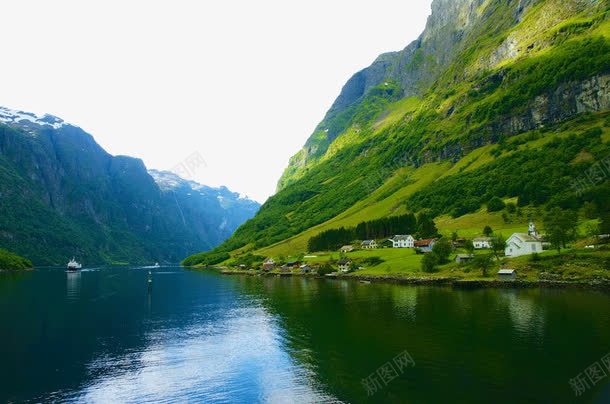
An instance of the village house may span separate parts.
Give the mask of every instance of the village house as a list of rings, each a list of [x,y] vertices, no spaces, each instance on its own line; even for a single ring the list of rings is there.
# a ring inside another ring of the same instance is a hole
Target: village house
[[[410,235],[395,235],[393,238],[389,239],[392,243],[392,247],[395,248],[413,248],[414,246],[415,239]]]
[[[455,262],[459,264],[464,263],[466,263],[470,261],[474,258],[474,256],[470,254],[457,254],[456,257]]]
[[[352,264],[350,260],[344,259],[342,259],[338,261],[338,267],[340,272],[345,273],[349,272],[351,264]]]
[[[341,247],[340,251],[343,253],[348,253],[354,251],[354,246],[352,245],[346,245],[342,247]]]
[[[510,257],[515,257],[537,253],[541,253],[543,250],[542,242],[537,232],[534,224],[530,222],[528,233],[513,233],[508,239],[506,243],[505,256]]]
[[[498,275],[498,279],[503,280],[515,280],[517,275],[516,270],[512,269],[500,269],[497,274]]]
[[[305,264],[304,264],[300,266],[300,271],[303,273],[310,273],[311,271],[311,267],[309,265]]]
[[[436,241],[436,239],[434,238],[427,238],[429,239],[424,239],[416,240],[414,243],[414,247],[417,248],[424,253],[431,252]]]
[[[361,244],[361,248],[366,249],[375,249],[378,247],[376,241],[374,240],[363,240]]]
[[[453,241],[452,242],[454,248],[462,248],[465,246],[466,240],[465,238],[458,238]]]
[[[262,269],[265,271],[269,271],[275,268],[276,263],[275,262],[273,259],[274,258],[268,258],[263,262],[262,267]]]
[[[473,245],[475,249],[489,249],[492,247],[491,244],[491,238],[487,237],[478,237],[473,239]]]

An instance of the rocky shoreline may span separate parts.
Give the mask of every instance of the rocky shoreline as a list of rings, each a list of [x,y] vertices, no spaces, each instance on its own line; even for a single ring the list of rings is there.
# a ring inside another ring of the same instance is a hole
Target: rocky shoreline
[[[332,274],[325,276],[319,276],[315,274],[299,273],[288,272],[284,273],[237,270],[232,270],[224,268],[214,268],[224,275],[240,275],[274,277],[293,277],[291,276],[331,279],[350,280],[354,280],[373,283],[389,283],[407,285],[420,285],[452,287],[458,289],[471,290],[485,288],[497,288],[514,289],[537,288],[572,289],[586,289],[610,292],[610,280],[605,279],[586,281],[546,280],[531,281],[519,280],[512,280],[508,281],[495,279],[483,280],[467,280],[456,277],[440,277],[436,278],[426,277],[377,276],[350,274]]]

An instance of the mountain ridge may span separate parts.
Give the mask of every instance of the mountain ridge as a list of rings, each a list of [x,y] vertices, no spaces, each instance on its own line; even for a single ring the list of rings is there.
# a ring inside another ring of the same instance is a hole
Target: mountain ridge
[[[478,194],[458,193],[445,209],[458,217],[481,209],[492,196],[520,200],[524,207],[530,204],[568,208],[587,202],[596,204],[600,216],[605,206],[599,190],[583,195],[568,195],[571,180],[586,166],[602,160],[607,148],[607,112],[610,106],[608,79],[610,72],[610,30],[608,1],[582,0],[481,1],[473,0],[450,1],[436,0],[424,33],[402,51],[383,55],[371,66],[352,77],[305,145],[291,160],[278,185],[278,192],[265,203],[257,215],[243,226],[217,250],[240,254],[261,249],[296,238],[301,252],[305,235],[311,229],[331,223],[344,212],[359,206],[378,190],[387,187],[372,204],[393,200],[394,205],[360,218],[364,220],[377,218],[381,214],[400,214],[428,208],[418,203],[417,193],[436,184],[445,172],[434,173],[433,180],[422,182],[428,166],[458,174],[468,166],[468,157],[475,171],[495,160],[500,161],[494,175],[506,177],[506,168],[516,163],[527,145],[550,141],[548,152],[557,154],[559,161],[569,165],[578,148],[595,157],[576,170],[563,174],[546,172],[539,167],[527,175],[531,183],[526,191],[507,183],[505,188],[481,189]],[[565,137],[574,137],[573,142],[553,143]],[[402,178],[403,183],[393,184],[393,178]],[[535,195],[532,187],[544,190]],[[555,146],[568,148],[554,151]]]
[[[215,189],[181,179],[182,188],[161,189],[151,172],[157,177],[170,175],[147,169],[142,160],[127,156],[112,156],[96,143],[93,137],[79,128],[49,115],[43,116],[1,108],[0,113],[0,209],[0,246],[29,258],[36,264],[60,264],[69,257],[74,256],[89,264],[132,262],[178,262],[184,255],[212,248],[224,240],[244,221],[254,215],[259,206],[256,202],[244,199],[226,189]],[[219,200],[219,195],[229,201],[223,205]]]

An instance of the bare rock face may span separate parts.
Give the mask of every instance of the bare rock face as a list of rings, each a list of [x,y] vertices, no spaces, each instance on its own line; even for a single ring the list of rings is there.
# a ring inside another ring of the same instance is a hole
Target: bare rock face
[[[460,44],[465,41],[476,21],[481,18],[479,8],[486,0],[433,0],[432,11],[423,34],[401,51],[382,54],[368,67],[354,74],[345,85],[323,120],[301,151],[290,161],[289,166],[278,183],[278,191],[300,175],[310,161],[318,159],[326,153],[329,145],[343,131],[333,129],[332,121],[342,112],[358,103],[368,94],[370,90],[388,80],[399,83],[403,96],[419,95],[423,93],[438,77],[449,62],[463,48]]]
[[[593,77],[584,81],[565,83],[555,89],[537,97],[532,101],[523,114],[510,116],[491,127],[491,132],[499,132],[509,135],[513,135],[563,121],[585,112],[597,112],[610,109],[610,75],[605,74]]]

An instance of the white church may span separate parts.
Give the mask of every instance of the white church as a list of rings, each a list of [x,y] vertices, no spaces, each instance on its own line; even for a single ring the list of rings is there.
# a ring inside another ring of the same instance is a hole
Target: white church
[[[533,222],[530,222],[529,226],[528,233],[515,233],[510,236],[506,243],[505,256],[510,257],[515,257],[537,253],[541,253],[543,250],[542,242]]]

